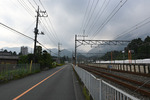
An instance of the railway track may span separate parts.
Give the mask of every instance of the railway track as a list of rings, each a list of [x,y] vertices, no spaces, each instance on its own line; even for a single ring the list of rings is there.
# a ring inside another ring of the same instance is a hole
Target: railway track
[[[101,71],[94,67],[92,67],[80,65],[80,67],[82,67],[84,69],[97,75],[107,79],[117,84],[127,88],[133,91],[135,91],[145,96],[150,97],[150,93],[147,89],[141,88],[137,88],[140,86],[150,89],[150,84],[146,84],[143,82],[141,82],[127,78],[120,76],[116,75],[106,72]]]

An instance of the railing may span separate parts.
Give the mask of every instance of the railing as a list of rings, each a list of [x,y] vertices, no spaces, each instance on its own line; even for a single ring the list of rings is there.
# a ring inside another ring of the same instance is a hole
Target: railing
[[[94,76],[85,70],[79,67],[75,66],[74,68],[77,73],[84,84],[88,90],[90,94],[94,100],[139,100],[138,98],[134,97],[131,95],[123,91],[108,83],[103,80],[99,79],[98,79]]]

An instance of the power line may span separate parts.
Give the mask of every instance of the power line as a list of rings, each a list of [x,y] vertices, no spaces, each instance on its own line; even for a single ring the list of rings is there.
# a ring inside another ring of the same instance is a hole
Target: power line
[[[86,20],[83,26],[83,28],[84,30],[86,26],[89,18],[89,16],[91,13],[93,7],[94,1],[95,0],[92,0],[92,4],[88,13],[88,15],[86,19],[87,21]]]
[[[44,6],[41,1],[42,0],[39,0],[39,1],[42,6],[44,10],[46,10]]]
[[[53,52],[49,49],[39,42],[38,41],[36,42],[47,50],[50,50],[50,52],[56,55],[57,55],[57,54]]]
[[[29,39],[34,41],[34,39],[33,38],[26,35],[10,27],[0,22],[0,26],[1,25],[6,28],[15,32]]]
[[[82,25],[80,29],[81,32],[83,27],[84,26],[85,20],[85,18],[87,14],[88,9],[90,2],[90,0],[88,2],[88,4],[86,8],[85,13],[83,18]]]
[[[33,38],[22,33],[4,24],[0,22],[0,25],[4,26],[3,27],[15,32],[33,41],[35,40]],[[38,41],[37,40],[38,45],[39,43],[40,45],[48,50],[50,50],[48,48]],[[53,54],[57,55],[57,54],[51,51]]]
[[[51,28],[51,31],[52,33],[51,33],[56,38],[56,40],[60,41],[60,39],[58,37],[57,33],[56,32],[54,28],[52,23],[50,17],[48,16],[48,21],[45,21],[49,27]],[[46,11],[45,7],[44,7],[43,3],[41,2],[41,0],[39,0],[40,4],[42,5],[43,8]],[[47,12],[46,12],[47,13]],[[48,14],[47,14],[48,15]],[[47,19],[47,18],[46,19]],[[49,28],[48,29],[49,29]]]
[[[95,33],[93,34],[92,40],[102,29],[117,13],[124,5],[128,1],[126,0],[123,2],[123,0],[122,0],[118,3],[118,5],[113,9],[113,11],[110,13],[110,15],[106,18],[106,20],[101,24],[101,26],[95,31]],[[123,3],[122,2],[123,2]],[[121,3],[122,3],[122,4]],[[117,9],[118,8],[118,9]]]
[[[138,29],[148,24],[149,22],[150,24],[150,21],[146,21],[150,19],[150,17],[149,17],[145,19],[133,26],[123,32],[115,37],[115,39],[121,38],[122,37],[126,34]]]
[[[89,20],[88,20],[86,25],[85,28],[86,29],[89,23],[90,22],[94,12],[95,12],[95,10],[99,2],[99,0],[97,0],[97,1],[93,10],[90,17],[89,16]]]
[[[32,10],[30,9],[24,1],[18,0],[17,0],[24,9],[33,17],[34,17]]]
[[[28,0],[29,4],[36,10],[36,9],[30,1],[31,0]]]
[[[95,18],[94,18],[95,20],[93,22],[92,25],[89,28],[87,32],[88,34],[93,33],[91,32],[93,28],[94,27],[104,12],[109,4],[110,3],[110,0],[108,0],[107,4],[106,2],[107,0],[105,0],[102,4],[101,8],[99,10],[96,16],[95,16]],[[105,4],[106,3],[106,4]],[[104,8],[103,8],[104,7]]]
[[[38,5],[35,0],[33,0],[36,5],[38,6]]]
[[[47,26],[42,21],[41,22],[43,24],[44,27],[43,28],[47,31],[47,33],[52,33],[49,31],[49,28],[47,28]],[[48,35],[49,40],[51,40],[51,42],[53,42],[56,45],[55,42],[50,38],[49,34],[47,34]],[[42,20],[42,19],[41,19]]]

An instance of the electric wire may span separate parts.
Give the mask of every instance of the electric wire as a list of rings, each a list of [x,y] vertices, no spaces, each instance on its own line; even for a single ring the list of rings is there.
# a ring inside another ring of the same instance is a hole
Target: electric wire
[[[88,13],[88,15],[85,22],[83,26],[83,29],[84,31],[87,24],[88,20],[92,10],[94,2],[94,0],[92,0],[92,4]]]
[[[106,2],[107,0],[106,0],[102,3],[102,5],[100,9],[96,15],[94,19],[95,19],[87,31],[87,32],[90,35],[90,33],[92,33],[92,30],[96,24],[98,23],[98,21],[101,18],[102,15],[108,6],[110,2],[110,0],[108,0],[107,4]],[[105,3],[106,3],[106,4]],[[103,8],[104,7],[104,8]]]
[[[89,18],[85,27],[85,31],[86,29],[89,24],[89,22],[90,22],[93,15],[97,6],[99,2],[99,0],[97,0],[97,1],[91,14]]]
[[[90,0],[88,0],[88,4],[85,10],[85,11],[82,23],[80,30],[82,34],[82,29],[84,25],[86,16],[87,14],[88,9],[90,2]]]
[[[25,37],[33,41],[35,40],[31,37],[24,34],[23,33],[16,30],[0,22],[0,25],[3,26],[3,27],[8,29],[16,33],[20,34],[20,35]],[[48,50],[50,50],[48,48],[38,41],[37,40],[38,45],[39,43],[40,45]],[[51,51],[53,53],[57,55],[57,54]]]
[[[149,22],[150,24],[150,21],[146,21],[150,19],[150,17],[149,17],[145,19],[133,26],[121,33],[114,38],[117,39],[122,37],[128,33],[129,33],[144,26],[148,24]]]
[[[26,11],[27,12],[34,18],[33,12],[21,2],[22,1],[17,0],[20,4]]]
[[[115,8],[107,18],[102,24],[96,31],[93,35],[92,40],[103,28],[117,13],[125,4],[128,1],[126,0],[122,3],[123,0],[120,1],[120,3],[118,3],[118,4]],[[121,3],[122,3],[122,4]],[[121,4],[121,5],[120,4]],[[120,5],[120,6],[119,5]],[[119,7],[119,8],[118,7]],[[118,8],[118,9],[117,9]]]
[[[36,6],[37,5],[38,7],[38,5],[35,0],[33,0]]]
[[[19,34],[29,39],[34,41],[34,39],[33,38],[22,33],[6,25],[0,22],[0,26],[1,25],[6,28]]]
[[[55,36],[55,32],[53,35],[53,30],[50,28],[47,29],[51,30],[51,34],[54,38],[55,39],[58,41],[59,41],[56,35]],[[49,25],[49,24],[46,19],[44,19],[47,25],[48,27]]]
[[[28,0],[29,4],[35,9],[36,12],[36,9],[30,1],[31,0]]]
[[[45,11],[46,11],[45,7],[44,6],[41,1],[42,0],[39,0],[40,3]]]
[[[56,40],[60,41],[60,39],[59,39],[57,34],[55,30],[51,21],[50,17],[48,16],[48,20],[49,21],[45,21],[50,28],[51,28],[51,32],[53,33],[51,33],[56,39]],[[44,10],[47,11],[46,10],[42,2],[40,1],[42,0],[39,0],[40,3]],[[47,15],[49,14],[46,12],[47,14]],[[45,18],[46,20],[47,20],[47,18]],[[49,25],[49,23],[50,23],[50,24]],[[49,28],[48,27],[48,29],[49,29]]]
[[[42,23],[44,27],[43,27],[47,32],[48,33],[52,33],[48,30],[50,29],[46,27],[48,26],[44,25],[46,24],[41,21],[41,23]],[[55,44],[56,46],[57,44],[53,41],[54,40],[50,38],[49,34],[47,34],[49,39],[50,41],[51,39],[51,42]],[[42,20],[41,17],[40,19]]]

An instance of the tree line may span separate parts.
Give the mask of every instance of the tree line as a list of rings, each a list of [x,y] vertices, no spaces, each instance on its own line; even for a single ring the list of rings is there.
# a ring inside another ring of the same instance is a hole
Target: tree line
[[[116,60],[114,59],[119,60],[128,59],[128,54],[130,49],[132,59],[143,59],[150,58],[150,37],[148,36],[143,40],[140,38],[134,39],[125,47],[123,51],[125,52],[120,51],[116,51],[116,50],[108,52],[103,56],[99,59],[106,60]]]

